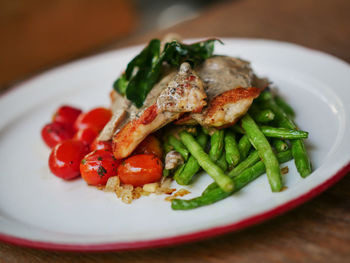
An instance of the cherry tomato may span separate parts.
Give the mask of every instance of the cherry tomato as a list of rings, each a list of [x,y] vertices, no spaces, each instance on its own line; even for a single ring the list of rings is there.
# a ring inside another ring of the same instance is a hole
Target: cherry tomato
[[[163,154],[163,151],[159,140],[153,135],[149,135],[140,143],[134,151],[135,154],[153,154],[160,158],[162,158]]]
[[[112,151],[112,141],[101,141],[97,139],[99,138],[96,138],[92,143],[90,147],[91,151],[100,150],[102,149]]]
[[[96,128],[100,132],[110,119],[112,115],[111,111],[108,109],[100,107],[101,108],[96,108],[89,111],[80,115],[79,116],[74,124],[74,127],[77,131],[86,127],[92,127]]]
[[[95,128],[91,127],[86,127],[81,129],[76,132],[73,138],[77,140],[83,141],[87,143],[87,144],[91,144],[98,135],[100,133]]]
[[[130,184],[134,186],[141,186],[148,183],[152,183],[160,180],[162,176],[162,171],[163,169],[161,160],[156,156],[152,154],[140,154],[138,155],[134,155],[128,158],[121,163],[118,168],[118,175],[122,183],[126,184]]]
[[[82,112],[80,109],[70,106],[66,105],[63,105],[55,112],[52,119],[53,119],[53,122],[58,122],[63,123],[72,127],[78,117]]]
[[[42,128],[41,133],[42,138],[47,145],[51,148],[53,147],[57,144],[68,139],[70,139],[73,137],[74,133],[73,129],[71,127],[64,124],[62,123],[54,122],[46,125]]]
[[[49,167],[52,173],[57,176],[64,179],[68,180],[79,176],[80,172],[80,163],[83,158],[89,151],[89,146],[85,143],[81,141],[70,139],[72,140],[67,140],[62,142],[58,144],[53,148],[49,158]]]
[[[82,178],[90,185],[105,185],[109,177],[117,175],[117,168],[122,160],[116,160],[113,155],[111,151],[103,150],[98,150],[90,153],[83,158],[80,165],[80,169]]]

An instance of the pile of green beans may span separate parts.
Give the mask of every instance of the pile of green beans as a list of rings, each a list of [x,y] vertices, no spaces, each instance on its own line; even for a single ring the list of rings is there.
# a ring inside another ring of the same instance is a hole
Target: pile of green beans
[[[194,177],[202,168],[215,181],[208,186],[200,196],[189,200],[179,199],[173,199],[171,207],[175,210],[187,210],[214,203],[233,194],[266,172],[270,187],[273,192],[280,192],[283,188],[283,182],[280,169],[280,164],[294,159],[298,172],[303,178],[311,173],[311,165],[303,140],[308,138],[308,132],[299,130],[293,120],[295,114],[293,109],[280,97],[275,97],[268,91],[264,91],[253,103],[249,110],[236,125],[223,129],[212,129],[198,128],[199,133],[194,135],[185,130],[178,132],[176,136],[170,134],[164,144],[165,153],[172,149],[180,153],[185,162],[173,171],[165,171],[164,175],[168,176],[172,173],[177,183],[181,185],[188,185],[192,182]]]

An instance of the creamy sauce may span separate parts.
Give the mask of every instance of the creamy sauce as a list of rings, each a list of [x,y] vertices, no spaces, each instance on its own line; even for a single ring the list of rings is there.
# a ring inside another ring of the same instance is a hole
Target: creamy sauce
[[[216,96],[226,91],[239,87],[247,88],[252,86],[252,82],[254,74],[249,62],[240,59],[224,56],[214,56],[207,59],[199,66],[196,69],[200,77],[204,83],[205,90],[207,94],[209,101],[213,99]]]

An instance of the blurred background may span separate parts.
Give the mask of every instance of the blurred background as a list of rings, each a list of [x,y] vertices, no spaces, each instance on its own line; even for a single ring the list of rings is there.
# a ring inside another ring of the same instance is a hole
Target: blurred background
[[[7,0],[0,0],[0,88],[5,88],[18,81],[44,69],[72,59],[78,58],[92,52],[96,52],[120,40],[128,37],[142,34],[154,30],[160,30],[181,22],[196,17],[204,8],[221,1],[203,0],[160,0],[156,1],[142,0]]]
[[[148,41],[152,37],[162,37],[169,32],[176,32],[185,37],[200,37],[219,36],[267,38],[293,42],[328,52],[349,61],[350,57],[349,47],[350,25],[350,0],[296,0],[292,1],[282,0],[178,0],[31,0],[0,0],[0,90],[9,87],[18,82],[44,70],[78,58],[97,53],[108,49],[117,48]]]

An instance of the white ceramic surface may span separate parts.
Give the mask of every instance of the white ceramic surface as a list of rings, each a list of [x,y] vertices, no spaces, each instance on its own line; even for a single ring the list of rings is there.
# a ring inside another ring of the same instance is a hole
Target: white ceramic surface
[[[297,173],[292,161],[288,163],[289,172],[285,177],[286,190],[280,193],[272,193],[265,175],[259,178],[238,193],[216,204],[189,211],[172,211],[169,202],[164,201],[165,196],[155,196],[143,197],[129,205],[124,204],[113,194],[104,192],[88,186],[80,179],[68,182],[55,177],[49,172],[47,161],[50,151],[41,140],[40,131],[43,125],[48,122],[56,108],[63,104],[71,104],[87,110],[97,106],[109,104],[109,94],[113,82],[128,62],[141,48],[140,46],[110,52],[71,63],[46,72],[23,83],[0,98],[0,233],[4,236],[37,242],[46,242],[53,246],[60,245],[97,246],[103,244],[115,244],[118,249],[118,243],[129,244],[139,242],[173,238],[240,222],[283,205],[307,193],[326,182],[350,161],[350,103],[350,65],[326,54],[288,43],[262,40],[234,39],[223,39],[225,46],[217,44],[215,53],[236,56],[251,61],[253,68],[258,75],[268,77],[279,90],[280,94],[293,106],[297,113],[296,121],[301,129],[309,131],[309,138],[306,143],[314,171],[308,178],[302,179]],[[207,175],[202,175],[193,186],[187,187],[192,193],[185,198],[197,197],[211,180]]]

